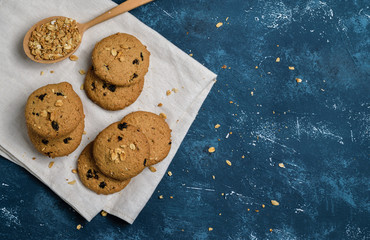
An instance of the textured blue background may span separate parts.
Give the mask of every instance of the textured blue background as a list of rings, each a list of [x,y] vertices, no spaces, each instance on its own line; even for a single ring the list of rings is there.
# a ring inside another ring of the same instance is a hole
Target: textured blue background
[[[370,10],[368,1],[344,1],[286,0],[282,1],[230,0],[158,0],[131,12],[137,17],[203,64],[218,74],[218,80],[201,109],[169,169],[174,173],[171,177],[166,175],[135,223],[131,226],[112,216],[103,217],[99,215],[88,223],[51,191],[23,169],[4,159],[0,159],[0,239],[370,239],[370,62]],[[270,199],[279,201],[281,206],[271,206]],[[217,151],[211,154],[206,150],[213,145]],[[224,22],[223,27],[215,28],[218,22]],[[83,224],[82,230],[75,230],[78,224]],[[232,166],[226,165],[225,160],[231,160]],[[280,168],[277,163],[284,163],[286,168]],[[301,84],[294,81],[297,77],[302,79]],[[220,124],[221,128],[215,129],[214,124]],[[278,63],[274,60],[278,57],[282,60]],[[294,72],[287,66],[295,66]],[[162,194],[165,199],[157,199]]]

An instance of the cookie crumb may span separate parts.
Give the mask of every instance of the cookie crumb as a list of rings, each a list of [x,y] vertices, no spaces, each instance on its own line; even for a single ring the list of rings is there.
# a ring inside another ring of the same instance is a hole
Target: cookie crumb
[[[167,119],[167,117],[165,113],[161,113],[158,115],[164,119]]]
[[[176,92],[177,94],[178,90],[177,88],[173,88],[172,90],[175,94]]]
[[[48,166],[50,168],[52,168],[53,164],[54,166],[54,161],[51,161]]]
[[[254,211],[258,213],[259,211],[260,210],[256,210]]]
[[[149,166],[149,170],[152,172],[156,172],[156,168],[152,166]]]
[[[170,199],[173,199],[173,196],[170,196]]]
[[[226,159],[226,163],[230,166],[232,165],[231,161],[227,160]]]
[[[193,55],[193,53],[191,53],[188,55],[192,57]]]
[[[86,135],[88,133],[85,131],[83,131],[83,135]]]
[[[234,103],[232,102],[234,101],[229,101],[230,104]]]
[[[215,175],[212,175],[212,178],[215,179]]]
[[[276,62],[280,62],[280,58],[278,56],[276,59]]]
[[[245,157],[243,154],[241,158],[244,159]]]
[[[81,224],[78,224],[76,228],[78,230],[80,230],[82,228]]]
[[[224,23],[220,22],[216,24],[217,29],[218,28],[222,26],[223,24]]]
[[[228,21],[229,17],[227,17],[225,21]]]
[[[270,228],[269,231],[272,232],[274,230]]]
[[[253,90],[252,92],[251,90],[251,96],[255,95],[254,94]]]
[[[52,74],[55,72],[52,70],[49,72]]]
[[[213,147],[211,147],[207,150],[211,153],[215,152],[215,148]]]
[[[80,71],[79,69],[79,73],[82,75],[84,75],[86,73],[85,70],[81,69]]]
[[[255,66],[255,69],[258,69],[258,66]]]
[[[40,74],[41,76],[44,75],[44,71],[41,71]]]
[[[75,180],[68,182],[68,184],[72,185],[76,183],[76,180]]]
[[[225,65],[224,65],[220,68],[225,69],[228,67]]]
[[[108,213],[106,211],[102,210],[101,213],[101,214],[103,217],[107,216]]]
[[[213,231],[213,228],[211,227],[208,228],[209,231]]]
[[[295,68],[296,67],[292,66],[287,67],[290,69],[288,70],[295,70]]]
[[[248,211],[250,211],[249,207],[247,210]]]
[[[76,169],[72,169],[71,172],[75,174],[77,173],[77,170]]]
[[[279,202],[278,202],[275,200],[271,200],[271,204],[275,206],[279,206]]]
[[[296,82],[299,83],[303,82],[302,81],[302,79],[298,78],[296,78]]]
[[[220,124],[216,124],[214,127],[215,129],[216,127],[216,129],[220,127]]]
[[[164,105],[161,103],[160,103],[156,106],[161,107]]]
[[[68,58],[72,61],[77,61],[79,59],[76,55],[72,55]]]
[[[170,171],[167,172],[168,176],[172,176],[172,172]]]
[[[163,195],[161,195],[157,198],[162,199],[163,199]]]
[[[278,167],[285,168],[285,165],[282,163],[277,164],[280,166]]]
[[[171,95],[171,91],[169,90],[167,90],[166,93],[167,96]]]
[[[265,208],[265,206],[266,205],[262,204],[262,208]]]
[[[36,160],[36,157],[32,157],[32,160]]]

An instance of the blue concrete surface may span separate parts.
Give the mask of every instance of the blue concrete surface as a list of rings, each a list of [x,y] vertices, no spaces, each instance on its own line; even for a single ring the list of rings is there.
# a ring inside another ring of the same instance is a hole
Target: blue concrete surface
[[[170,167],[173,176],[165,176],[152,197],[134,224],[130,225],[112,216],[98,216],[88,223],[51,191],[23,169],[4,159],[0,159],[0,239],[255,239],[370,239],[370,53],[370,10],[368,1],[347,1],[285,0],[281,1],[231,0],[226,1],[192,0],[158,0],[131,12],[137,17],[217,74],[218,80],[201,109]],[[210,146],[217,148],[214,154],[207,153]],[[279,202],[280,206],[274,206],[269,202],[273,199]],[[76,231],[77,224],[82,224],[83,228]],[[223,26],[216,28],[217,22],[223,22]],[[278,167],[278,163],[284,163],[285,168]],[[222,125],[217,130],[213,127],[217,124]],[[225,160],[230,160],[232,165],[228,166]],[[295,70],[289,70],[288,66],[294,66]],[[303,80],[297,84],[296,78]]]

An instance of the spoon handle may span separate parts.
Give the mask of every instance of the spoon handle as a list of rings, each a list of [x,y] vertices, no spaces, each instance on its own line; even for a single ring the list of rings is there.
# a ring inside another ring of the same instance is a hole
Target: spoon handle
[[[86,23],[80,25],[80,31],[83,32],[90,28],[91,27],[102,22],[110,19],[116,16],[131,10],[154,0],[128,0],[111,9]]]

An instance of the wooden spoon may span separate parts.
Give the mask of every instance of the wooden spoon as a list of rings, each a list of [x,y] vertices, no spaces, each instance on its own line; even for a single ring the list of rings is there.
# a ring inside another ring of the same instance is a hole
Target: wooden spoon
[[[78,44],[73,51],[62,57],[57,59],[52,60],[36,59],[31,53],[28,45],[31,34],[35,29],[37,27],[43,24],[50,22],[55,19],[62,16],[55,16],[44,19],[40,21],[30,28],[26,34],[23,41],[23,47],[26,54],[30,59],[36,62],[49,64],[58,62],[63,60],[67,58],[73,54],[77,50],[81,43],[83,34],[85,31],[95,25],[112,18],[120,14],[124,13],[154,0],[128,0],[106,12],[86,23],[77,23],[78,30],[81,36],[81,40]]]

